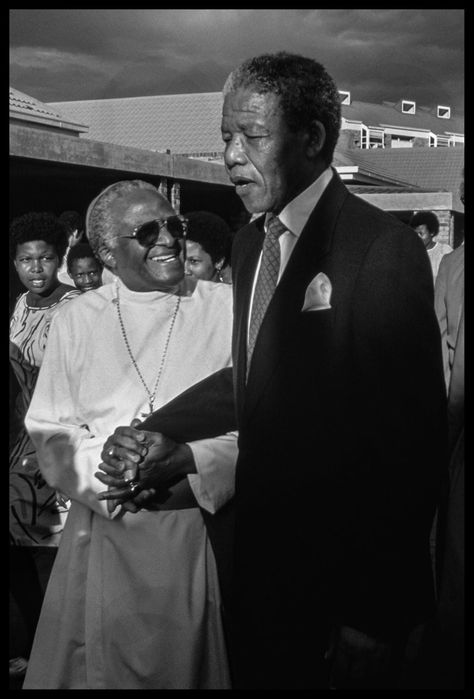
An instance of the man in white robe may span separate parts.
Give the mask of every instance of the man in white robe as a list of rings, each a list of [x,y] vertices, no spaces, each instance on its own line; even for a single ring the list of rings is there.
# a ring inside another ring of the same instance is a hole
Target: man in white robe
[[[93,248],[118,280],[79,297],[53,320],[42,368],[25,423],[38,452],[40,467],[47,482],[71,500],[70,512],[46,595],[23,688],[27,689],[218,689],[231,687],[221,617],[221,600],[214,556],[200,509],[214,514],[233,497],[236,451],[236,433],[180,444],[168,439],[163,457],[172,485],[166,500],[134,513],[120,504],[113,512],[97,495],[105,489],[97,476],[104,444],[117,426],[126,425],[165,404],[202,379],[231,363],[232,292],[227,285],[199,281],[191,287],[183,281],[183,266],[177,242],[164,224],[153,242],[140,243],[136,236],[141,225],[174,214],[169,203],[148,183],[133,181],[112,184],[93,201],[88,213],[88,235]]]

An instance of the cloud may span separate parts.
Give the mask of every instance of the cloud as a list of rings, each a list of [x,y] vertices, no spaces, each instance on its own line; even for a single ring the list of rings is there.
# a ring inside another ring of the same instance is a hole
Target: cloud
[[[71,99],[89,99],[101,92],[103,84],[110,80],[110,76],[115,74],[119,68],[115,62],[91,55],[71,52],[50,48],[17,47],[12,49],[10,55],[10,83],[18,89],[45,102],[52,101],[57,101],[58,93],[67,93]],[[43,83],[42,90],[37,88]],[[48,76],[47,82],[44,76]]]
[[[112,63],[109,61],[99,60],[97,57],[89,55],[69,52],[51,48],[41,48],[33,49],[29,47],[19,47],[11,50],[10,57],[12,65],[19,69],[35,69],[49,71],[56,73],[69,70],[73,67],[79,68],[81,67],[88,70],[100,70],[105,74]]]
[[[174,10],[12,10],[10,14],[11,82],[16,87],[39,98],[52,101],[179,92],[219,91],[229,71],[243,60],[259,53],[285,50],[313,57],[325,65],[341,89],[350,89],[356,99],[378,102],[403,97],[431,104],[446,102],[456,108],[463,109],[464,48],[463,44],[464,14],[463,10],[202,10],[178,9]]]

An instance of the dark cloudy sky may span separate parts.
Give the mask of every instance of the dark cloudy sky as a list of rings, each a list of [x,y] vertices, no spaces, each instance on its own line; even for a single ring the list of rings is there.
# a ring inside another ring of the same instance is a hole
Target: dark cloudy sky
[[[90,10],[17,10],[10,10],[10,85],[45,102],[220,90],[229,71],[245,58],[262,53],[284,50],[310,56],[323,63],[336,80],[339,89],[350,90],[354,100],[377,102],[384,100],[412,99],[422,106],[446,105],[464,111],[464,11],[459,9],[331,10]]]

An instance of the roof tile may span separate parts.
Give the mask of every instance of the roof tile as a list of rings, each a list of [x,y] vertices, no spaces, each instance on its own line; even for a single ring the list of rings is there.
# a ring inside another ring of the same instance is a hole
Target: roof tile
[[[423,147],[412,148],[362,149],[340,149],[337,154],[348,159],[354,164],[382,177],[387,177],[432,191],[452,191],[454,208],[463,212],[463,208],[458,200],[459,187],[463,176],[464,158],[464,147],[460,146],[450,147],[433,148]]]
[[[49,103],[52,107],[60,109],[64,115],[90,125],[87,138],[128,146],[163,152],[167,150],[177,154],[195,154],[221,152],[223,150],[220,132],[222,97],[221,92],[151,96],[128,98]]]
[[[46,116],[61,119],[61,115],[55,110],[51,109],[51,106],[45,104],[34,98],[11,87],[9,89],[9,103],[10,111],[21,112],[33,115],[44,117]]]
[[[64,115],[49,105],[42,102],[11,87],[9,89],[9,109],[10,117],[27,121],[38,122],[59,128],[64,128],[78,132],[87,130],[87,127],[73,119],[69,121],[65,119]]]

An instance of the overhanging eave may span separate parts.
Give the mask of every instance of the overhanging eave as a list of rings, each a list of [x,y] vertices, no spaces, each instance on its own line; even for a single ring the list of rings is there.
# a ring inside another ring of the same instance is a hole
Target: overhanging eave
[[[127,171],[147,175],[230,186],[231,184],[223,166],[193,159],[97,141],[10,124],[10,155],[17,157],[112,170]]]

